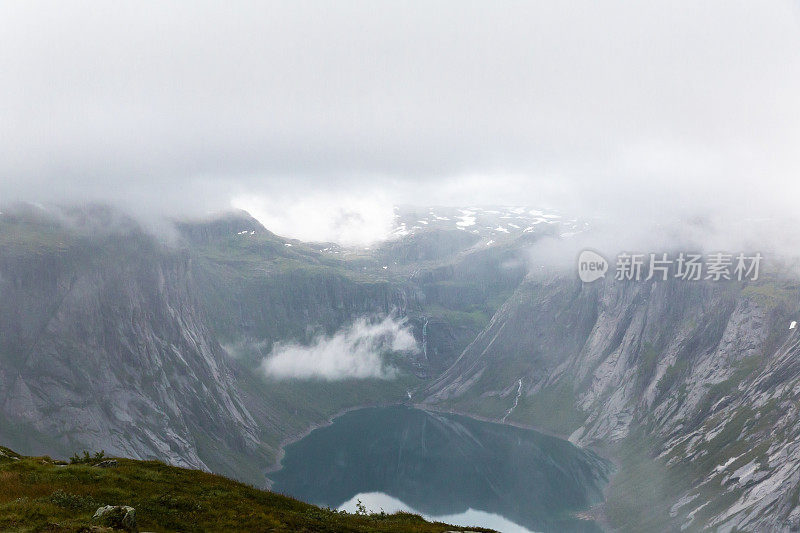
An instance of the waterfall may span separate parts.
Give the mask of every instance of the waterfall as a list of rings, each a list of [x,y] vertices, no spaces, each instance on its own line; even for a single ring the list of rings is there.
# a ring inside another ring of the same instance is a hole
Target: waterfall
[[[513,406],[508,409],[508,410],[500,422],[505,422],[508,417],[517,406],[522,392],[522,381],[521,377],[518,381],[518,388],[514,402]]]
[[[422,331],[422,348],[424,357],[426,361],[428,361],[427,342],[427,336],[428,318],[423,316],[424,321]]]

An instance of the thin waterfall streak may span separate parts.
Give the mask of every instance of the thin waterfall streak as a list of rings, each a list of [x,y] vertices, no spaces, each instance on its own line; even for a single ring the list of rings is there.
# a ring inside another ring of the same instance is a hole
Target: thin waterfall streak
[[[518,390],[512,407],[510,407],[504,416],[500,421],[504,423],[509,416],[517,406],[522,392],[522,381],[521,377],[518,381]]]
[[[428,361],[427,342],[427,336],[428,318],[425,316],[422,331],[422,344],[423,354],[426,362]]]

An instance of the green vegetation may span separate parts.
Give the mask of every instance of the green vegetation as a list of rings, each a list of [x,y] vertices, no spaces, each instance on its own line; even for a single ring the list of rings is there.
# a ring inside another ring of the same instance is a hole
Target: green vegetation
[[[44,457],[23,457],[5,448],[0,449],[0,531],[33,531],[66,532],[89,531],[92,516],[97,508],[103,505],[128,505],[135,508],[139,529],[149,531],[199,531],[356,532],[438,533],[459,528],[440,523],[430,523],[418,516],[406,513],[371,513],[362,507],[356,515],[320,508],[277,494],[260,490],[210,473],[173,467],[158,462],[119,459],[117,468],[100,468],[82,464],[67,464]],[[469,530],[488,531],[478,527]]]
[[[462,310],[449,308],[436,304],[431,304],[424,307],[424,313],[431,318],[440,318],[455,327],[467,328],[471,331],[481,331],[488,323],[493,312],[491,309],[483,309],[478,306],[474,306],[467,310]]]
[[[652,378],[655,373],[660,355],[660,352],[649,342],[644,342],[639,354],[640,360],[637,370],[638,370],[639,382],[642,385],[648,382]]]
[[[64,254],[73,246],[79,243],[80,239],[74,234],[64,229],[54,222],[17,220],[12,218],[11,220],[4,219],[2,223],[2,231],[0,231],[0,246],[6,254],[12,255],[34,253],[32,254],[50,253],[54,252]]]
[[[699,416],[706,416],[710,414],[710,409],[720,400],[732,394],[737,394],[741,384],[746,382],[755,376],[762,365],[764,360],[763,356],[758,355],[754,355],[742,359],[734,365],[734,370],[730,377],[721,382],[715,384],[709,388],[698,407]]]
[[[586,421],[586,415],[575,404],[574,394],[570,385],[563,381],[540,390],[532,396],[522,395],[507,421],[513,423],[519,423],[561,436],[566,438]],[[506,395],[501,396],[497,394],[474,394],[473,390],[484,390],[497,385],[482,385],[470,391],[468,395],[442,402],[441,407],[447,409],[488,419],[498,420],[502,418],[513,405],[517,390],[515,376],[520,374],[512,369],[505,374],[505,383],[510,383],[514,385]],[[500,382],[500,377],[493,375],[500,369],[492,368],[485,371],[481,379],[492,379],[496,382]]]
[[[656,403],[660,403],[670,392],[672,388],[680,382],[680,379],[689,368],[689,364],[687,360],[679,357],[672,365],[667,368],[658,384],[658,389]]]
[[[745,407],[737,410],[726,420],[716,416],[707,419],[704,425],[706,432],[711,432],[720,422],[725,424],[712,438],[699,444],[696,453],[690,458],[686,458],[686,443],[678,444],[666,457],[654,458],[650,451],[658,447],[656,439],[643,427],[633,427],[630,436],[617,444],[610,450],[619,468],[611,479],[606,492],[606,502],[603,507],[606,518],[618,531],[662,531],[682,522],[688,509],[696,508],[691,530],[702,530],[707,521],[723,512],[741,496],[741,489],[722,486],[723,476],[707,476],[718,465],[727,464],[727,471],[733,471],[753,461],[766,465],[770,442],[741,438],[743,431],[750,426],[749,432],[766,432],[774,419],[767,414],[775,412],[774,406],[765,407],[760,417],[756,417],[751,409]],[[678,509],[675,518],[670,515],[671,507],[686,493],[696,497],[693,504]],[[698,510],[698,502],[708,502]]]
[[[798,286],[793,281],[785,280],[780,280],[776,277],[769,275],[765,275],[759,281],[751,283],[742,289],[742,296],[752,300],[761,306],[769,310],[779,308],[794,308],[798,294]]]
[[[531,397],[521,397],[517,407],[513,412],[510,421],[523,421],[527,424],[550,431],[563,436],[568,436],[585,422],[587,415],[575,406],[575,395],[570,384],[563,381],[542,389],[536,394]]]
[[[618,469],[612,477],[606,492],[606,501],[603,507],[606,518],[619,531],[666,531],[670,522],[669,509],[671,504],[675,502],[681,490],[686,488],[687,480],[676,468],[669,468],[660,460],[652,458],[649,453],[653,442],[643,431],[634,429],[628,438],[622,441],[612,450]]]
[[[402,374],[395,379],[387,380],[375,378],[361,379],[348,379],[337,381],[313,380],[279,380],[254,377],[242,385],[252,394],[256,394],[268,405],[276,420],[281,420],[285,425],[278,434],[285,436],[302,434],[311,426],[324,423],[343,410],[366,405],[398,404],[407,399],[406,391],[418,387],[422,380],[407,374]],[[279,444],[272,440],[271,444]]]
[[[70,460],[70,464],[84,464],[93,465],[101,462],[105,459],[105,455],[104,451],[97,452],[92,455],[88,451],[84,450],[82,455],[76,453],[72,456]]]

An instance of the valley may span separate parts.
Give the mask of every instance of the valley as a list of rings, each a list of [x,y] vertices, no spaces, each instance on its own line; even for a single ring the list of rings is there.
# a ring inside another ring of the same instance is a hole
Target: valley
[[[789,530],[800,526],[797,497],[800,486],[800,461],[797,454],[800,378],[797,329],[788,328],[800,312],[800,284],[789,266],[774,263],[758,281],[744,283],[579,281],[573,271],[537,267],[536,244],[544,239],[569,240],[575,231],[591,231],[574,220],[564,224],[540,211],[433,210],[417,213],[398,214],[398,226],[409,232],[372,248],[347,248],[328,243],[306,243],[274,235],[243,211],[201,221],[179,221],[169,233],[154,234],[120,212],[101,206],[76,210],[19,206],[2,210],[0,228],[0,443],[28,454],[67,457],[79,449],[104,450],[108,455],[166,461],[170,464],[213,471],[261,487],[269,486],[286,446],[343,413],[362,407],[408,405],[528,428],[563,437],[614,462],[604,504],[591,510],[603,526],[625,530]],[[366,378],[347,371],[311,379],[285,379],[265,372],[264,361],[280,350],[319,357],[340,341],[355,347],[365,342],[353,325],[377,317],[392,317],[391,326],[413,335],[417,349],[387,349],[382,367]]]

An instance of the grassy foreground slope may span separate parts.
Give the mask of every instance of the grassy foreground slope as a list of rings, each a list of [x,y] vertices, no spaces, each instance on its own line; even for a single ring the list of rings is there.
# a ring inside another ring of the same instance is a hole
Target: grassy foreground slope
[[[97,508],[104,505],[127,505],[135,508],[139,530],[144,531],[180,531],[369,532],[437,533],[462,529],[440,523],[430,523],[415,515],[405,513],[389,514],[348,514],[319,508],[288,497],[262,490],[209,473],[169,466],[159,462],[118,459],[118,467],[101,468],[87,464],[64,464],[46,457],[24,457],[6,448],[0,447],[0,531],[38,531],[59,532],[90,531],[91,517]]]

